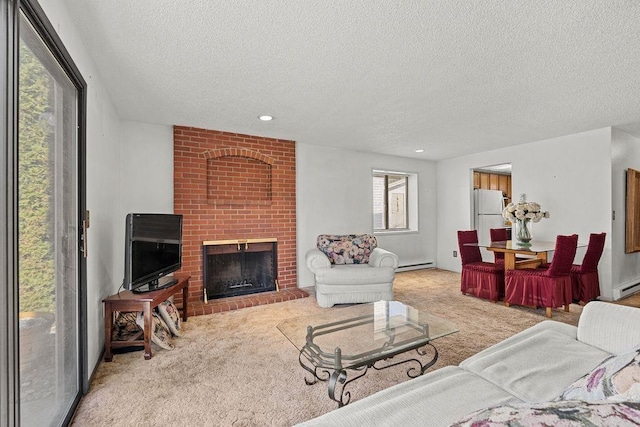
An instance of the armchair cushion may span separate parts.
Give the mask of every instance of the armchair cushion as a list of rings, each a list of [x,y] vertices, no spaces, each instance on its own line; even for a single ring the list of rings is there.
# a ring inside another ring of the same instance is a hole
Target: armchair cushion
[[[395,276],[395,271],[391,268],[374,268],[368,265],[356,265],[350,266],[340,265],[325,269],[320,269],[315,273],[316,277],[316,284],[327,286],[359,285],[368,284],[372,285],[378,283],[393,283]]]
[[[339,235],[323,234],[318,236],[317,241],[317,248],[321,251],[328,257],[331,264],[368,264],[371,253],[377,246],[377,239],[373,234],[349,235]]]
[[[318,249],[310,249],[306,254],[306,264],[310,271],[316,275],[320,272],[328,269],[332,269],[332,267],[351,266],[359,265],[365,267],[380,268],[387,267],[394,271],[399,267],[399,259],[397,255],[389,251],[379,248],[375,248],[371,253],[368,264],[350,264],[335,265],[331,263],[329,257],[323,252]],[[357,271],[359,275],[366,274],[366,270],[353,270]]]

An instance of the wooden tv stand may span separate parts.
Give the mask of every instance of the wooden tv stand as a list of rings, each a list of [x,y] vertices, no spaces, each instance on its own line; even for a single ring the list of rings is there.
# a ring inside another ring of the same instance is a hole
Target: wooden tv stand
[[[183,293],[182,314],[182,321],[187,322],[188,285],[190,277],[188,274],[175,274],[174,276],[178,281],[176,284],[167,288],[139,294],[126,290],[103,299],[105,306],[105,334],[106,336],[104,360],[108,362],[112,361],[114,348],[118,348],[136,346],[144,346],[144,357],[147,361],[152,357],[151,344],[152,310],[161,303],[180,291]],[[112,340],[112,332],[115,312],[137,312],[142,310],[144,318],[144,326],[143,331],[129,340],[117,341]]]

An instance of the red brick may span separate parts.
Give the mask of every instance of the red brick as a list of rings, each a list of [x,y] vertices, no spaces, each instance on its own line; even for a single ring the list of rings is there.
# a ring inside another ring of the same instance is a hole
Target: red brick
[[[281,290],[296,289],[295,200],[295,142],[212,130],[174,126],[174,186],[175,196],[174,211],[185,215],[183,271],[191,273],[189,299],[190,303],[202,302],[202,240],[236,239],[264,237],[276,237],[280,243],[278,249],[279,286]],[[218,185],[222,180],[223,187],[212,186],[212,174],[217,174]],[[247,300],[252,304],[258,304],[265,299]],[[226,308],[226,303],[220,302],[216,307]],[[247,304],[243,299],[243,304],[235,303],[235,307]]]

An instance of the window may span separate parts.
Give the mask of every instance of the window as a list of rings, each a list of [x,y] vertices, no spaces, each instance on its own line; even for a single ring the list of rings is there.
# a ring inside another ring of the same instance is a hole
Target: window
[[[408,197],[409,175],[402,173],[394,173],[379,171],[373,171],[373,217],[374,231],[389,230],[405,230],[409,229],[408,211]]]

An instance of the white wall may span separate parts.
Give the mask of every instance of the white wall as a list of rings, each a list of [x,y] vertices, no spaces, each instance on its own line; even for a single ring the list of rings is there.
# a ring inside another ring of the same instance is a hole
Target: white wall
[[[120,174],[121,198],[121,210],[124,233],[124,217],[128,212],[149,213],[173,213],[173,185],[173,126],[158,125],[132,121],[123,121],[122,125],[121,166]]]
[[[52,0],[41,3],[42,7],[86,82],[88,87],[87,106],[87,174],[86,178],[87,208],[91,213],[91,222],[88,234],[87,285],[87,316],[86,323],[88,339],[87,360],[90,375],[98,363],[104,344],[104,321],[102,305],[102,299],[113,292],[114,284],[122,280],[121,274],[113,271],[115,246],[121,244],[113,236],[114,225],[118,217],[120,198],[120,189],[118,183],[120,164],[121,122],[100,77],[100,70],[96,69],[89,54],[85,48],[74,24],[70,19],[65,4],[59,0]]]
[[[611,218],[611,128],[597,130],[441,161],[437,163],[437,210],[438,238],[437,263],[439,268],[461,271],[460,259],[452,256],[453,251],[458,250],[456,231],[470,228],[471,170],[478,167],[512,162],[512,198],[517,201],[521,193],[525,193],[527,200],[539,202],[544,210],[549,211],[551,216],[533,225],[532,232],[534,239],[554,241],[557,234],[579,234],[579,241],[586,244],[591,232],[607,232],[607,237],[604,254],[599,266],[603,298],[612,299]],[[586,248],[579,248],[576,257],[576,263],[580,263]]]
[[[308,270],[305,263],[305,252],[316,245],[317,235],[325,233],[341,234],[358,233],[371,233],[373,229],[372,218],[372,170],[377,169],[417,173],[419,190],[418,198],[419,208],[418,232],[401,234],[377,234],[379,246],[398,254],[401,266],[436,260],[435,166],[434,162],[332,148],[296,143],[297,201],[297,253],[298,287],[313,286],[313,276]]]
[[[132,121],[122,121],[122,143],[120,147],[119,193],[120,199],[113,231],[116,247],[113,268],[119,281],[114,284],[111,294],[116,292],[122,280],[124,272],[124,253],[125,219],[128,213],[174,213],[173,195],[173,126],[158,125]]]
[[[622,287],[628,284],[634,284],[640,281],[640,252],[625,254],[625,236],[626,226],[625,222],[626,200],[626,168],[640,169],[640,140],[624,132],[614,128],[612,134],[612,206],[616,213],[616,219],[613,223],[612,233],[614,237],[614,245],[612,249],[613,257],[613,282]]]

